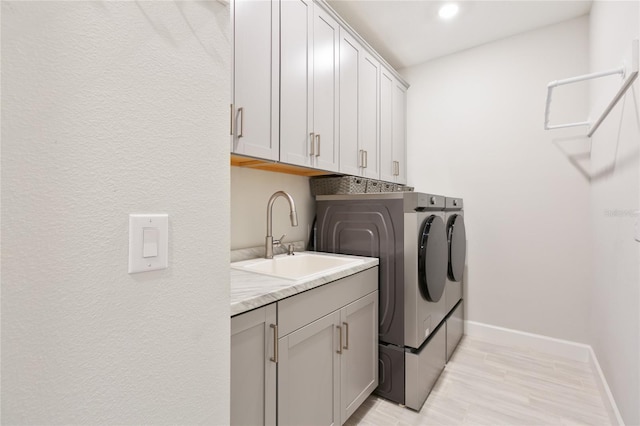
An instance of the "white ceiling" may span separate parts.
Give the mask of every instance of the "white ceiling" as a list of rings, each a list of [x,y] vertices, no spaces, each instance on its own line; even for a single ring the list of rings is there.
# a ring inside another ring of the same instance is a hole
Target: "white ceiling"
[[[558,0],[554,1],[540,0],[479,1],[468,0],[457,2],[460,7],[459,15],[449,21],[443,21],[438,16],[438,9],[445,2],[436,0],[328,0],[327,2],[375,49],[394,67],[398,69],[422,63],[432,59],[537,28],[556,23],[589,13],[592,1]]]

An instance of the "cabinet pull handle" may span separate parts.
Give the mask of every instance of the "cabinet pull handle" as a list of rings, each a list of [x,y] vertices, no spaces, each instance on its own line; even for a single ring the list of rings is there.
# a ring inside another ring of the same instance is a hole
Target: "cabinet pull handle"
[[[335,351],[339,354],[341,354],[343,353],[342,349],[343,331],[342,327],[340,326],[336,326],[339,331],[339,347],[337,351]]]
[[[270,362],[271,361],[277,364],[278,362],[278,326],[275,324],[270,324],[270,326],[274,331],[273,335],[274,351],[274,356],[270,358]]]
[[[233,135],[233,131],[234,113],[234,109],[233,104],[230,104],[230,135]]]
[[[363,155],[363,150],[359,150],[358,159],[358,167],[363,167],[364,162]]]
[[[400,172],[400,164],[398,160],[396,163],[397,166],[396,171],[396,176],[399,176]]]
[[[315,144],[314,138],[315,134],[313,132],[311,133],[310,134],[310,156],[315,156],[315,147],[314,142]]]
[[[346,343],[344,347],[343,348],[347,350],[349,349],[349,324],[345,322],[343,322],[343,323],[345,330]]]
[[[317,144],[317,149],[315,155],[317,157],[321,156],[320,155],[320,143],[321,139],[320,138],[320,134],[316,134],[315,136]]]
[[[243,121],[244,115],[243,111],[244,111],[243,107],[239,107],[241,108],[238,108],[238,114],[240,117],[240,128],[239,132],[237,136],[239,138],[243,137]]]
[[[363,160],[364,158],[363,164],[364,162],[363,168],[367,168],[368,166],[368,157],[367,152],[365,149],[363,152],[364,153]]]

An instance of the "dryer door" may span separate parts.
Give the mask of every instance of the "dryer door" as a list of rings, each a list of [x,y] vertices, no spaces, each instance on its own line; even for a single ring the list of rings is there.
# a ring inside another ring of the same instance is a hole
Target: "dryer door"
[[[419,236],[418,259],[418,277],[420,291],[424,298],[431,302],[438,302],[442,296],[446,284],[447,264],[447,239],[444,222],[441,217],[434,215],[430,215],[424,220],[421,227]]]
[[[466,233],[463,215],[455,214],[449,217],[447,225],[448,253],[449,257],[448,268],[448,278],[452,281],[458,282],[462,280],[465,265],[466,247]]]

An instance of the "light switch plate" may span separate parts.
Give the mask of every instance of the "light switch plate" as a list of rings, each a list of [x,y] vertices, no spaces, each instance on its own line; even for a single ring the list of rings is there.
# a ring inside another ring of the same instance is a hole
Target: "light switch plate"
[[[129,214],[129,256],[128,273],[136,273],[164,269],[168,268],[168,214]]]

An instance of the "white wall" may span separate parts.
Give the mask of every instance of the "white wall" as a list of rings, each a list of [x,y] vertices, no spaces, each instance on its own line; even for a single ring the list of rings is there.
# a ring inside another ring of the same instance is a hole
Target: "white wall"
[[[228,124],[230,39],[228,6],[221,2],[2,2],[2,424],[228,424],[229,418],[229,205]],[[134,275],[127,274],[129,212],[166,212],[170,218],[169,269]]]
[[[563,133],[543,131],[543,116],[547,83],[552,80],[585,73],[588,67],[588,17],[584,17],[491,43],[401,71],[411,85],[408,94],[408,182],[420,191],[464,197],[468,240],[467,301],[467,319],[483,323],[580,342],[587,342],[589,289],[592,279],[589,216],[589,181],[577,165],[583,158],[571,156],[584,147],[584,140],[560,140]],[[552,121],[559,122],[568,119],[583,120],[587,113],[587,87],[579,87],[554,98]]]
[[[308,177],[257,170],[246,167],[231,167],[231,250],[235,249],[264,246],[266,233],[266,216],[268,200],[275,191],[282,190],[289,193],[295,201],[298,218],[298,227],[292,227],[289,218],[289,206],[285,198],[278,198],[273,205],[273,228],[274,238],[278,238],[282,235],[286,234],[285,242],[302,241],[308,242],[310,230],[315,213],[315,201],[310,192]]]
[[[640,424],[640,291],[640,243],[634,240],[634,230],[638,217],[635,213],[640,209],[640,157],[640,83],[636,81],[626,97],[612,112],[592,138],[591,165],[591,205],[592,231],[595,235],[594,256],[594,285],[591,292],[590,340],[625,423],[629,425]],[[631,58],[631,40],[640,36],[639,2],[596,1],[593,6],[590,18],[590,67],[593,72],[615,68]],[[599,114],[619,87],[620,79],[615,76],[594,81],[591,87],[590,111],[592,117]]]

